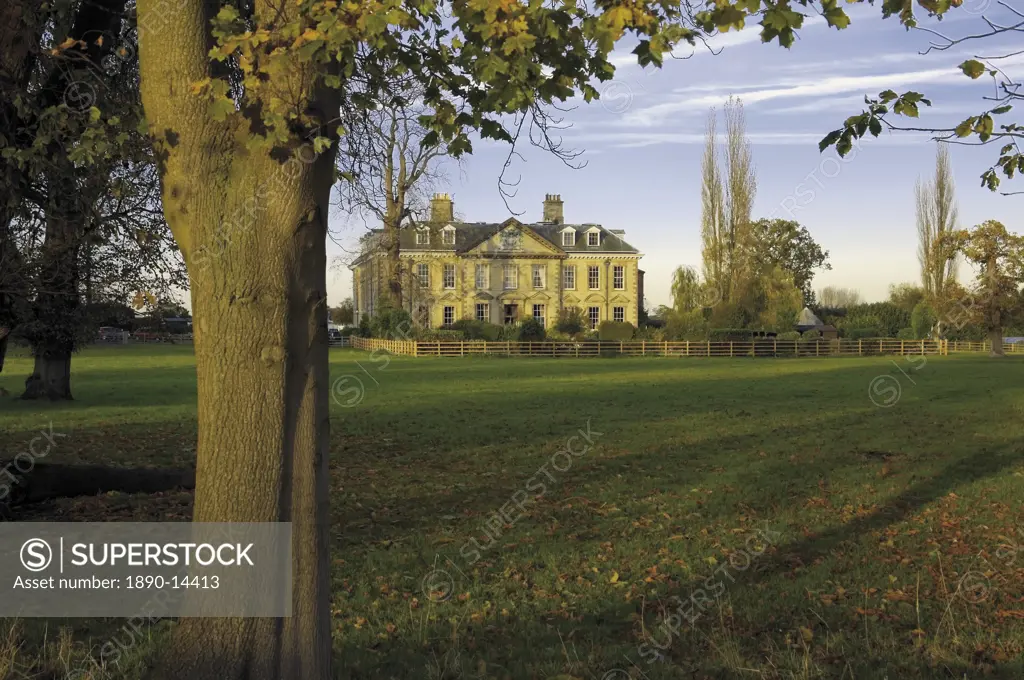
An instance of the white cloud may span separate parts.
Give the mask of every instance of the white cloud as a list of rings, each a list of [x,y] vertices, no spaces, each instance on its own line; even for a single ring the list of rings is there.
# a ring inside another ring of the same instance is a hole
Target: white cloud
[[[941,68],[909,72],[858,76],[836,76],[818,79],[803,84],[762,89],[742,93],[742,101],[747,105],[788,98],[820,97],[824,95],[863,92],[873,93],[888,88],[894,88],[931,82],[965,80],[963,75],[954,67]],[[696,110],[704,110],[709,107],[723,104],[729,95],[723,92],[699,97],[679,98],[632,111],[624,115],[623,124],[633,127],[650,127],[677,113]]]

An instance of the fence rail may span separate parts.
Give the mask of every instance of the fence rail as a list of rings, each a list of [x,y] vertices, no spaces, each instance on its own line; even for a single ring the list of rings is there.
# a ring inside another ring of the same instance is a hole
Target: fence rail
[[[352,347],[364,350],[382,349],[395,354],[414,356],[450,356],[486,355],[548,357],[651,356],[676,357],[822,357],[888,355],[947,355],[950,351],[965,352],[988,352],[986,343],[959,343],[956,350],[950,341],[877,339],[851,340],[790,341],[770,339],[728,342],[665,341],[591,342],[553,341],[531,342],[440,341],[390,340],[352,337]],[[1007,346],[1007,351],[1024,353],[1024,347]]]

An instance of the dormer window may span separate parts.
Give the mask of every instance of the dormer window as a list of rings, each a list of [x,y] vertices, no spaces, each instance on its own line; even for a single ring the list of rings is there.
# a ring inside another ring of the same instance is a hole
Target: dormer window
[[[567,229],[562,232],[561,242],[562,246],[575,246],[576,234],[575,230],[571,229]]]
[[[429,232],[427,228],[422,228],[417,230],[416,235],[416,245],[429,245]]]
[[[442,231],[442,243],[445,245],[455,245],[455,235],[456,231],[454,227],[448,224]]]
[[[600,245],[600,231],[595,230],[588,232],[587,237],[587,245],[590,247],[596,247]]]

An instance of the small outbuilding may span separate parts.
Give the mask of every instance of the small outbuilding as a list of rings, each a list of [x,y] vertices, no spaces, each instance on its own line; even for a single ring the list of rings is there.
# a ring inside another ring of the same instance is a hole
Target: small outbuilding
[[[832,325],[825,324],[806,306],[800,314],[796,324],[795,329],[801,333],[812,330],[819,331],[823,339],[838,339],[838,330]]]

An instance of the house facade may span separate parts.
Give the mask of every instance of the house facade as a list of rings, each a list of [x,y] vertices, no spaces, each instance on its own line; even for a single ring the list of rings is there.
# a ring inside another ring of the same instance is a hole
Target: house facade
[[[543,221],[528,224],[512,218],[500,223],[474,223],[455,221],[451,196],[439,193],[432,198],[430,221],[400,229],[400,256],[403,285],[403,303],[417,324],[427,327],[443,327],[465,318],[510,325],[530,315],[551,329],[563,308],[579,307],[592,329],[605,320],[622,321],[637,325],[642,303],[643,271],[639,269],[641,253],[625,241],[623,230],[609,230],[597,224],[565,224],[563,217],[563,203],[559,195],[548,195],[543,204]],[[362,251],[352,265],[356,322],[375,311],[386,288],[384,251],[380,229],[364,237]]]

